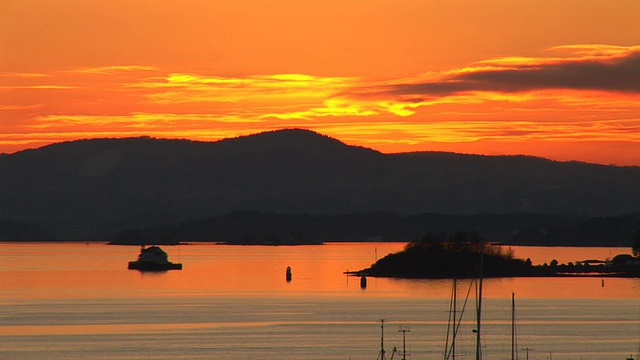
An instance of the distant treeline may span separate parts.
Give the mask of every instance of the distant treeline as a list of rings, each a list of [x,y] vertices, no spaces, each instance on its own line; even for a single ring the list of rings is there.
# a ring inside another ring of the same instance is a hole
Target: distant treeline
[[[176,224],[168,224],[120,232],[113,237],[115,243],[164,243],[180,241],[208,241],[249,244],[256,243],[283,244],[299,244],[338,241],[412,241],[421,237],[426,233],[446,234],[458,231],[471,231],[490,241],[518,245],[573,246],[631,246],[635,234],[640,228],[640,213],[614,217],[586,217],[555,215],[515,214],[450,215],[435,214],[403,215],[386,212],[358,213],[343,215],[321,215],[272,213],[246,210],[234,212],[219,216]]]

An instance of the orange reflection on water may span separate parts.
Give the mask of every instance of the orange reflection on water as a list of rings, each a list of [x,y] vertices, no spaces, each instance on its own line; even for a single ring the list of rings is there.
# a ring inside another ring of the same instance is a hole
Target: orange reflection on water
[[[134,270],[127,270],[127,262],[136,258],[139,248],[126,246],[110,246],[99,244],[0,244],[0,286],[3,290],[0,300],[5,303],[19,300],[69,298],[117,298],[134,297],[245,295],[315,297],[320,296],[449,298],[451,286],[451,280],[416,280],[377,278],[369,278],[366,289],[361,289],[359,279],[345,276],[344,271],[364,269],[383,256],[402,249],[405,243],[329,243],[317,246],[238,246],[202,244],[163,247],[169,254],[170,261],[183,263],[184,269],[157,273],[144,273]],[[505,278],[484,280],[484,298],[509,298],[512,291],[521,298],[636,298],[640,296],[640,279],[588,277],[572,278]],[[629,250],[610,248],[567,248],[513,247],[516,257],[525,258],[530,257],[535,265],[557,259],[560,263],[593,258],[602,259]],[[292,281],[286,282],[285,273],[287,266],[292,268]]]
[[[486,279],[483,291],[487,297],[502,298],[507,298],[511,292],[515,292],[519,298],[575,299],[588,299],[592,298],[609,299],[631,299],[640,297],[640,279],[620,278],[584,277],[555,277],[553,278],[520,278]]]
[[[568,247],[520,246],[509,247],[505,246],[507,249],[511,248],[514,252],[514,257],[525,259],[529,257],[534,265],[539,265],[550,262],[555,259],[560,263],[564,263],[588,260],[592,259],[599,260],[604,260],[611,259],[617,255],[622,254],[631,254],[631,248],[593,247]]]

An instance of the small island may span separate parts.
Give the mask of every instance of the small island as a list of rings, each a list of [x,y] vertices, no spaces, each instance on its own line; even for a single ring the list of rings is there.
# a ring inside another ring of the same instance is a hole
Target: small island
[[[400,251],[381,258],[369,268],[354,272],[349,272],[349,275],[402,278],[475,278],[480,276],[481,268],[483,277],[538,277],[573,276],[640,277],[640,259],[634,246],[634,256],[625,254],[618,255],[611,260],[604,261],[594,260],[576,261],[575,263],[559,264],[553,259],[549,264],[533,265],[530,259],[526,260],[515,258],[513,253],[500,246],[489,243],[479,237],[475,233],[462,231],[448,236],[429,234],[420,239],[409,243]]]
[[[128,262],[128,269],[143,271],[157,271],[178,270],[182,270],[182,264],[170,262],[168,259],[168,254],[158,246],[145,247],[144,244],[141,248],[140,253],[137,260]]]

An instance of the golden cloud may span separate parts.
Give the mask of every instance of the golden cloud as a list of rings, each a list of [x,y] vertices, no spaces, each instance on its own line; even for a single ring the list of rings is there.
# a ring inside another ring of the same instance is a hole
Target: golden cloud
[[[461,68],[384,81],[370,81],[349,77],[326,77],[303,74],[271,74],[236,76],[207,75],[183,72],[171,72],[151,66],[133,65],[75,69],[48,74],[26,73],[0,73],[0,89],[8,99],[0,108],[12,121],[3,122],[3,144],[53,141],[62,138],[114,137],[147,135],[161,137],[211,140],[294,126],[302,126],[355,143],[374,147],[383,144],[409,147],[427,143],[468,143],[480,141],[503,142],[533,141],[544,142],[626,141],[640,143],[640,48],[603,45],[569,45],[552,48],[548,57],[507,57],[486,60]]]
[[[131,71],[140,72],[159,71],[160,69],[153,66],[139,65],[120,65],[116,66],[107,66],[101,67],[81,68],[69,70],[67,72],[84,74],[105,75],[112,74],[118,72],[133,72]]]

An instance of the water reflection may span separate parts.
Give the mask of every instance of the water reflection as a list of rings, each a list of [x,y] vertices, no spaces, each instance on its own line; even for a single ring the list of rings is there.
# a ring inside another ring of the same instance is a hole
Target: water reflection
[[[137,255],[138,247],[76,244],[8,244],[0,244],[0,284],[4,290],[3,297],[17,296],[32,297],[87,297],[144,295],[155,296],[165,294],[241,294],[250,293],[273,294],[296,294],[300,296],[349,296],[362,294],[359,279],[349,280],[343,273],[348,270],[357,270],[370,266],[377,258],[403,249],[404,243],[331,243],[321,246],[237,246],[202,244],[165,247],[171,258],[184,264],[184,269],[180,271],[153,273],[143,273],[125,269],[129,260]],[[506,298],[513,290],[522,298],[636,298],[640,295],[640,279],[607,278],[603,286],[601,277],[587,278],[518,278],[488,279],[485,288],[485,297]],[[449,282],[441,280],[411,280],[376,278],[368,278],[366,292],[367,296],[449,297]],[[512,247],[517,257],[530,257],[535,265],[555,259],[564,262],[595,258],[603,259],[619,253],[629,253],[628,249],[612,248]],[[286,283],[283,271],[288,267],[295,270],[295,279]]]
[[[138,247],[74,244],[0,244],[0,337],[11,341],[0,341],[0,357],[15,359],[85,359],[99,353],[101,358],[226,359],[374,359],[379,349],[379,327],[375,322],[382,317],[388,320],[389,346],[401,348],[396,330],[400,326],[411,325],[410,348],[414,359],[439,358],[444,344],[451,281],[368,278],[366,289],[361,289],[359,278],[348,278],[342,272],[368,267],[379,257],[401,249],[405,244],[391,243],[279,247],[261,246],[223,246],[200,244],[165,248],[171,258],[184,264],[183,270],[160,273],[143,273],[127,269],[127,264],[138,252]],[[544,359],[552,351],[554,359],[621,359],[636,351],[640,330],[640,279],[607,278],[602,288],[600,278],[506,278],[485,280],[485,355],[492,358],[507,358],[509,347],[510,293],[517,293],[520,343],[536,350],[530,359]],[[534,263],[548,262],[554,258],[561,262],[608,257],[628,249],[514,248],[517,257],[530,257]],[[460,338],[460,353],[471,353],[472,343]],[[294,275],[288,283],[283,273],[289,265]],[[473,318],[465,318],[462,323],[473,325]],[[461,280],[459,288],[469,284]]]

